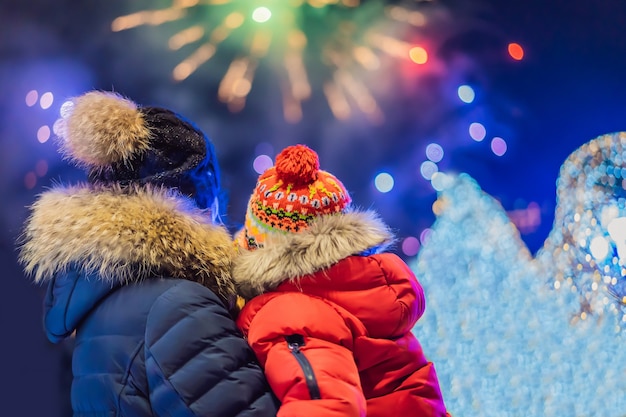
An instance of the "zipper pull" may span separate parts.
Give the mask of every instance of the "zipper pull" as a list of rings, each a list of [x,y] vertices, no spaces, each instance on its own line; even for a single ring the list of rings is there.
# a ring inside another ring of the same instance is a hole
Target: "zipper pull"
[[[287,342],[288,346],[288,347],[292,352],[296,353],[300,353],[300,347],[305,345],[304,338],[302,335],[295,334],[297,335],[293,335],[287,336],[285,338]]]
[[[304,337],[298,334],[290,335],[285,337],[289,349],[302,369],[309,392],[310,396],[312,400],[321,399],[320,390],[312,367],[305,355],[300,349],[300,347],[305,346]]]

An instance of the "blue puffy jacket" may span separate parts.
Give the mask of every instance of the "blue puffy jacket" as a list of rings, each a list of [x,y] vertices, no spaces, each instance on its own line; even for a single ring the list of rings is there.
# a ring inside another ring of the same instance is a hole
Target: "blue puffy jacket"
[[[230,276],[230,265],[234,249],[229,234],[176,196],[159,190],[127,191],[59,187],[43,194],[34,205],[26,226],[21,258],[27,272],[34,274],[36,281],[49,283],[45,303],[44,325],[49,339],[56,342],[71,336],[75,337],[71,398],[75,417],[204,416],[276,416],[277,405],[251,350],[237,329],[230,310],[234,289]]]

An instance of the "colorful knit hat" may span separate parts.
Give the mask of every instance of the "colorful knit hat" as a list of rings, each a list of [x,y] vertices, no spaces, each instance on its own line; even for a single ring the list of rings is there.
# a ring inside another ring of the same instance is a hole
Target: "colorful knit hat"
[[[243,230],[237,237],[238,244],[247,249],[262,247],[268,234],[275,233],[299,232],[307,228],[310,222],[318,216],[329,215],[343,212],[352,201],[342,183],[330,173],[319,169],[319,159],[316,152],[304,145],[288,146],[277,155],[274,167],[269,168],[260,176],[249,201]]]

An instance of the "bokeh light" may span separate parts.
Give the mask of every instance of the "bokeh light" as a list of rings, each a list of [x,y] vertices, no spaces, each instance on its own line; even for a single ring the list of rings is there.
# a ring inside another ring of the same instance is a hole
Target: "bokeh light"
[[[431,161],[424,161],[420,166],[420,173],[424,179],[430,180],[435,173],[438,172],[438,165]]]
[[[486,129],[484,125],[480,123],[476,122],[470,124],[469,131],[470,137],[474,140],[478,142],[483,141],[486,136]]]
[[[47,92],[43,94],[42,93],[40,100],[40,105],[42,109],[48,109],[53,104],[54,98],[53,94],[51,92]]]
[[[426,146],[426,155],[429,160],[435,163],[436,163],[440,162],[443,158],[444,154],[444,150],[443,149],[440,145],[435,143],[432,143]]]
[[[597,236],[591,240],[590,246],[589,248],[592,255],[597,261],[603,261],[607,256],[609,252],[609,244],[607,240],[602,236]]]
[[[266,7],[258,7],[253,11],[252,15],[252,19],[258,23],[262,23],[266,22],[271,18],[272,14],[270,10]]]
[[[267,155],[262,154],[262,155],[257,156],[254,160],[253,165],[253,169],[259,174],[261,174],[274,165],[273,164],[272,158]]]
[[[494,154],[498,156],[503,156],[506,152],[508,148],[506,142],[503,138],[499,137],[494,137],[491,142],[491,149]]]
[[[606,227],[611,237],[615,242],[620,243],[626,243],[626,217],[616,217],[609,221]],[[621,171],[620,175],[625,175]]]
[[[25,98],[25,102],[28,107],[32,107],[33,106],[37,103],[38,97],[38,92],[35,90],[31,90],[26,94]]]
[[[475,98],[475,92],[473,88],[468,85],[462,85],[458,88],[457,93],[459,97],[463,102],[468,103],[468,104],[473,102]]]
[[[401,6],[389,6],[386,11],[390,17],[399,22],[405,22],[417,27],[425,26],[428,20],[425,14],[418,11],[413,11]],[[358,4],[360,0],[343,0],[344,4],[350,2],[354,4]]]
[[[521,45],[517,43],[510,43],[508,46],[508,52],[511,57],[515,60],[522,60],[524,56],[524,51]]]
[[[618,260],[618,264],[622,266],[626,266],[626,217],[616,217],[609,221],[607,226],[607,230],[611,238],[615,244],[615,248],[617,253]],[[626,304],[626,300],[623,300],[623,303]]]
[[[452,184],[452,178],[448,175],[442,172],[435,172],[431,178],[431,184],[434,190],[438,192],[442,191],[448,187]]]
[[[416,47],[412,47],[409,51],[409,56],[412,61],[417,64],[425,64],[428,60],[428,54],[426,50],[422,47],[418,46],[414,46]]]
[[[49,126],[45,125],[39,128],[37,132],[37,139],[40,143],[44,143],[47,142],[50,137],[51,133],[51,130]]]
[[[420,234],[420,241],[422,246],[426,244],[429,240],[433,231],[431,228],[425,228]]]
[[[403,240],[401,248],[402,248],[402,252],[407,256],[414,256],[419,252],[420,244],[419,239],[415,238],[417,237],[409,236],[411,237],[408,237]]]
[[[384,172],[379,174],[375,177],[374,184],[377,190],[382,193],[386,193],[392,190],[394,186],[394,178],[389,174]]]

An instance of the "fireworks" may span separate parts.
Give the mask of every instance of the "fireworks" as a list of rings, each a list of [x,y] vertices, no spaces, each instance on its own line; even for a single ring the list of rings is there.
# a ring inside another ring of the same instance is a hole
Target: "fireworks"
[[[175,81],[183,81],[220,53],[227,53],[233,56],[219,84],[218,96],[233,113],[242,109],[252,88],[256,70],[262,65],[267,65],[280,76],[284,116],[287,121],[296,122],[302,118],[302,102],[311,97],[313,91],[322,91],[333,114],[339,119],[348,119],[356,107],[374,121],[382,121],[382,114],[374,95],[360,76],[365,71],[380,69],[382,56],[412,61],[421,65],[428,60],[428,53],[422,46],[404,42],[397,30],[388,30],[392,25],[417,28],[425,26],[427,18],[422,12],[398,6],[385,6],[382,2],[372,1],[361,4],[359,0],[174,0],[169,7],[153,10],[143,10],[116,18],[112,23],[112,30],[116,32],[148,25],[157,26],[178,21],[186,26],[170,36],[168,45],[171,50],[192,50],[187,56],[174,67],[172,74]]]

